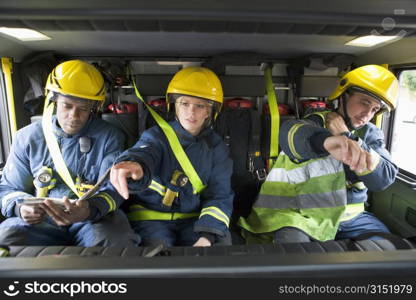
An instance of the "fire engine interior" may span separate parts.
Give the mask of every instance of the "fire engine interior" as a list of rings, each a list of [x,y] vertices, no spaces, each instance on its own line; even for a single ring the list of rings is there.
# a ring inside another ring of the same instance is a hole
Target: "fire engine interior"
[[[232,233],[234,245],[204,248],[174,247],[167,249],[141,247],[129,248],[46,246],[10,246],[10,257],[0,258],[0,277],[98,277],[102,276],[171,277],[336,277],[341,274],[345,277],[403,277],[416,275],[416,219],[416,182],[400,172],[394,184],[385,191],[370,194],[368,210],[376,214],[396,236],[396,240],[348,240],[291,244],[245,245],[235,224],[236,217],[247,215],[269,167],[271,122],[265,83],[265,71],[270,68],[281,122],[327,108],[326,100],[343,73],[351,68],[367,64],[384,64],[397,74],[403,69],[416,67],[416,6],[410,1],[371,0],[367,1],[314,1],[313,5],[305,1],[169,1],[68,1],[64,3],[38,0],[23,4],[17,1],[2,1],[0,5],[0,57],[10,59],[15,113],[9,110],[10,97],[4,91],[0,94],[1,136],[0,164],[3,168],[12,142],[13,119],[17,129],[41,118],[44,96],[42,87],[47,75],[54,66],[67,59],[81,59],[96,65],[104,75],[108,92],[101,118],[119,127],[127,136],[127,147],[133,145],[143,131],[156,123],[134,93],[133,79],[146,102],[167,119],[173,118],[166,110],[165,94],[167,86],[174,73],[186,66],[206,66],[217,73],[223,85],[225,99],[221,114],[217,118],[215,128],[229,147],[234,164],[232,183],[235,193]],[[38,31],[47,36],[48,40],[21,41],[4,34],[3,28],[26,28]],[[357,47],[345,45],[353,38],[369,35],[396,36],[393,40],[374,47]],[[383,117],[381,125],[388,149],[392,140],[391,125],[395,112]],[[4,87],[5,75],[1,71],[1,81]]]

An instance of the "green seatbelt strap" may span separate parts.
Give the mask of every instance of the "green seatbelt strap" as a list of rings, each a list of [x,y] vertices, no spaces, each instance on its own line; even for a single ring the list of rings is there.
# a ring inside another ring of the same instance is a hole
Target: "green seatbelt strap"
[[[279,143],[279,134],[280,120],[280,116],[278,108],[278,103],[275,91],[274,90],[272,79],[272,68],[269,66],[267,66],[264,72],[265,83],[268,99],[269,108],[271,119],[271,125],[270,148],[270,156],[269,167],[273,166],[274,162],[278,155]]]
[[[3,57],[1,59],[1,67],[4,74],[4,79],[6,95],[7,95],[6,101],[8,106],[8,110],[9,122],[12,135],[12,139],[14,139],[15,134],[17,130],[16,120],[15,105],[12,80],[13,63],[11,58]]]
[[[193,187],[195,193],[200,193],[205,187],[202,182],[200,178],[182,147],[176,134],[172,127],[155,111],[144,101],[137,88],[135,81],[135,77],[133,75],[133,84],[135,91],[137,97],[141,100],[164,133],[168,140],[170,146],[175,156],[182,168],[184,172],[189,179]]]
[[[81,195],[78,191],[75,185],[67,167],[62,156],[56,137],[53,131],[52,122],[52,118],[54,110],[55,103],[49,101],[50,97],[48,94],[45,103],[44,110],[42,120],[42,127],[45,139],[50,153],[53,161],[55,165],[55,169],[66,184],[79,198]]]

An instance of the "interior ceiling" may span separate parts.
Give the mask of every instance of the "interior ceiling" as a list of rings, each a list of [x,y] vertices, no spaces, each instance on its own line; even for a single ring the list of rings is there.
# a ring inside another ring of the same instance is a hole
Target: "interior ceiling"
[[[53,50],[63,55],[74,56],[123,56],[149,58],[155,57],[176,58],[192,58],[207,57],[226,52],[253,52],[260,53],[272,59],[288,59],[313,53],[344,53],[360,55],[375,49],[344,46],[345,42],[358,36],[376,33],[383,35],[400,34],[406,39],[416,36],[416,6],[413,1],[362,0],[338,1],[302,1],[298,0],[286,1],[268,1],[264,0],[250,1],[194,1],[158,0],[138,2],[139,1],[94,1],[9,1],[3,0],[0,4],[0,26],[33,28],[53,38],[49,41],[21,42],[7,36],[0,36],[0,55],[18,57],[36,51]]]

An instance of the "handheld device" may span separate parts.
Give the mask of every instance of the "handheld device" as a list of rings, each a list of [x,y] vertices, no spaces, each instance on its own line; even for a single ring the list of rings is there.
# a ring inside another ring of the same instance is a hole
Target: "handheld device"
[[[29,197],[27,198],[19,199],[18,198],[17,203],[27,205],[38,205],[47,199],[53,202],[58,205],[64,206],[62,198],[39,197]],[[77,199],[69,199],[69,201],[73,203],[77,201],[83,201],[91,197],[101,186],[107,178],[109,176],[111,168],[108,168],[104,174],[100,177],[94,187],[92,188],[84,194],[79,198]]]

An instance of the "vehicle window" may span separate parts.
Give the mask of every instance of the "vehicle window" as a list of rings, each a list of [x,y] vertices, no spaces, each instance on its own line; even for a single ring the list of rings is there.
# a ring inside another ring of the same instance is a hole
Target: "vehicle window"
[[[407,70],[400,73],[399,80],[400,89],[399,90],[399,99],[395,114],[393,132],[393,136],[391,148],[391,152],[394,162],[402,169],[416,175],[416,161],[415,156],[414,141],[411,137],[415,137],[416,127],[416,70]]]

